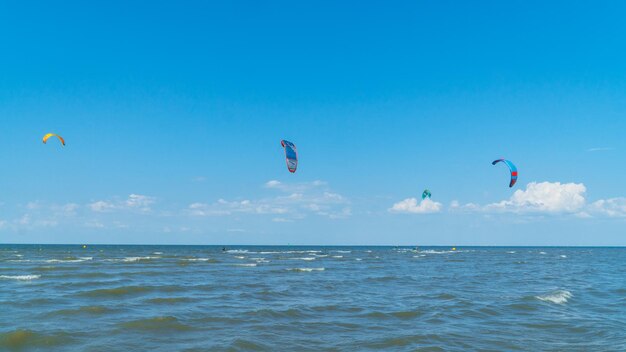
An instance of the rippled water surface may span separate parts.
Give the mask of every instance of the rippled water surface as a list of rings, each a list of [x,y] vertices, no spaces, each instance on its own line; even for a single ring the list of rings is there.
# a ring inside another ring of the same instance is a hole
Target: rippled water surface
[[[341,247],[228,247],[174,246],[62,246],[4,245],[0,247],[0,351],[35,351],[317,351],[322,350],[345,351],[381,350],[412,351],[626,351],[626,249],[610,248],[461,248],[453,252],[448,248]]]

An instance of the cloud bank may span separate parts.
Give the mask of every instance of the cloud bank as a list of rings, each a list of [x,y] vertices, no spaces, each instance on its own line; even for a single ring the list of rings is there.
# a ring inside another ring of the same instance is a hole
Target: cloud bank
[[[427,198],[418,203],[417,198],[408,198],[394,204],[388,211],[396,213],[424,214],[435,213],[439,213],[442,209],[442,204],[431,200]]]
[[[598,200],[589,204],[586,197],[587,187],[581,183],[539,182],[532,182],[527,185],[525,190],[517,190],[509,199],[485,205],[470,203],[461,205],[458,201],[453,201],[450,206],[451,211],[494,213],[537,214],[557,214],[572,215],[583,218],[602,217],[626,218],[626,198],[620,197],[603,200]]]
[[[88,206],[92,211],[102,213],[116,211],[133,210],[143,212],[151,212],[151,206],[156,202],[156,198],[150,196],[135,194],[130,194],[126,200],[101,200],[90,203]]]
[[[542,183],[531,182],[526,186],[526,190],[518,190],[512,195],[510,199],[495,203],[490,204],[485,207],[486,211],[525,213],[537,212],[540,213],[576,213],[584,208],[586,200],[585,198],[586,188],[583,183],[568,183],[562,184],[559,182],[540,182]]]
[[[626,218],[626,198],[622,197],[618,198],[613,198],[605,200],[600,200],[592,203],[587,209],[587,213],[591,215],[602,215],[610,217]]]
[[[274,222],[290,222],[311,215],[325,216],[332,219],[345,218],[351,216],[351,209],[349,200],[343,196],[329,190],[326,183],[321,181],[316,181],[305,183],[286,184],[275,180],[271,180],[264,184],[264,188],[277,191],[278,195],[254,200],[250,199],[228,201],[223,199],[210,203],[197,202],[189,205],[187,210],[189,215],[202,217],[213,216],[227,216],[239,214],[274,215]]]

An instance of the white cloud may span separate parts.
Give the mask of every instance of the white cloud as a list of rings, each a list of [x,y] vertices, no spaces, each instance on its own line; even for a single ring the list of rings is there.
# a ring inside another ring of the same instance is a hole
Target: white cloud
[[[595,152],[608,151],[613,150],[613,148],[607,147],[593,147],[595,148],[591,148],[587,149],[587,152]]]
[[[262,214],[283,214],[287,212],[286,208],[263,202],[264,201],[253,202],[249,200],[237,201],[227,201],[223,199],[220,199],[216,202],[211,204],[203,203],[194,203],[188,206],[191,215],[198,216],[216,216],[231,215],[237,213]]]
[[[128,229],[152,228],[156,231],[171,232],[198,231],[180,226],[189,223],[189,216],[200,217],[232,216],[238,225],[225,231],[238,232],[237,226],[245,225],[245,217],[257,217],[278,223],[289,223],[306,218],[322,217],[328,219],[343,219],[352,216],[351,201],[343,195],[333,192],[325,182],[319,181],[292,184],[271,180],[263,185],[265,197],[229,200],[219,199],[213,202],[195,202],[182,208],[173,206],[165,209],[154,197],[132,193],[126,198],[111,198],[83,204],[72,203],[58,204],[36,201],[17,205],[19,212],[9,215],[4,213],[0,225],[0,231],[17,231],[56,227],[60,229],[75,227],[97,229]],[[451,213],[481,214],[488,218],[494,218],[504,213],[514,214],[513,221],[530,221],[549,218],[545,215],[562,215],[586,221],[592,219],[613,218],[620,222],[626,219],[626,196],[590,201],[586,199],[586,186],[581,183],[533,182],[516,191],[507,199],[489,204],[463,203],[453,199],[447,206],[429,199],[422,201],[418,198],[408,198],[394,204],[387,210],[392,213],[420,214],[437,213],[447,210]],[[362,215],[374,213],[365,211]],[[142,220],[136,214],[141,214]]]
[[[273,218],[272,221],[275,222],[282,223],[293,222],[293,220],[284,218],[282,218],[276,217],[278,218]]]
[[[327,216],[332,219],[340,219],[350,217],[352,214],[352,209],[349,207],[344,207],[340,212],[336,213],[326,213]],[[320,214],[318,215],[322,215],[324,214]]]
[[[626,198],[622,197],[618,198],[614,198],[603,200],[599,200],[590,204],[587,209],[587,213],[594,214],[603,215],[611,217],[626,217]]]
[[[155,198],[153,197],[142,195],[135,194],[131,194],[128,198],[125,203],[127,207],[139,209],[143,211],[150,211],[150,205],[155,204]]]
[[[97,201],[92,203],[88,204],[88,206],[92,211],[97,212],[106,212],[114,210],[116,208],[115,205],[109,202],[103,201]]]
[[[542,182],[540,183],[532,182],[526,186],[526,190],[518,190],[512,195],[510,199],[495,203],[490,204],[484,207],[484,210],[520,213],[536,212],[555,213],[574,213],[582,210],[585,205],[585,196],[586,188],[583,183],[578,183]]]
[[[196,216],[217,216],[232,215],[237,213],[260,214],[283,214],[288,212],[288,209],[265,201],[259,201],[253,202],[249,200],[237,201],[227,201],[223,199],[220,199],[216,202],[211,204],[203,203],[194,203],[189,206],[190,214]]]
[[[450,204],[449,209],[455,211],[459,211],[457,210],[464,211],[477,211],[481,209],[481,206],[477,204],[473,203],[469,203],[461,205],[459,201],[455,200],[453,200]]]
[[[509,199],[483,206],[472,203],[462,205],[457,201],[453,201],[450,206],[450,210],[456,211],[479,212],[490,213],[507,212],[519,214],[570,214],[583,219],[605,216],[606,217],[626,218],[626,198],[620,197],[596,201],[588,205],[585,194],[587,190],[584,184],[578,183],[543,182],[539,183],[533,182],[527,185],[525,190],[517,190]]]
[[[75,203],[69,203],[64,205],[59,208],[60,212],[65,216],[75,216],[77,213],[77,211],[80,207],[81,206]]]
[[[79,216],[80,205],[75,203],[57,204],[52,204],[39,200],[29,202],[24,205],[17,206],[21,213],[16,214],[9,220],[2,221],[1,229],[6,229],[15,231],[19,231],[27,229],[48,228],[71,223],[75,219]]]
[[[269,180],[271,181],[266,182],[265,187],[268,188],[278,188],[282,186],[282,183],[280,181],[274,180]]]
[[[130,194],[127,199],[123,201],[119,200],[113,201],[104,201],[102,200],[90,203],[88,206],[92,211],[97,212],[110,212],[118,210],[138,210],[144,212],[151,212],[151,205],[155,203],[156,198],[148,196],[136,194]]]
[[[210,216],[225,215],[229,215],[230,213],[224,210],[220,210],[219,208],[214,209],[213,210],[209,204],[202,203],[196,202],[198,203],[193,203],[189,205],[188,210],[190,215],[197,216]]]
[[[435,202],[430,199],[423,199],[419,204],[416,198],[408,198],[404,200],[396,203],[389,210],[390,212],[419,214],[436,213],[441,211],[442,207],[442,203]]]
[[[344,197],[327,189],[325,182],[317,181],[305,183],[287,184],[274,180],[264,183],[264,188],[273,189],[284,194],[255,200],[228,201],[221,198],[215,203],[193,203],[188,206],[188,214],[195,216],[225,216],[237,214],[282,215],[274,219],[286,219],[290,221],[302,218],[309,214],[313,214],[328,217],[333,219],[344,218],[351,215],[351,210],[348,205],[349,201]]]

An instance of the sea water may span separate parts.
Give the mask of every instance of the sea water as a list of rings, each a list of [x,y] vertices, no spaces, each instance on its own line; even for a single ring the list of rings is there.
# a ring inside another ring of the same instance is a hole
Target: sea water
[[[1,245],[0,250],[0,351],[356,351],[379,350],[406,351],[626,351],[626,248],[488,248],[484,247],[452,248],[344,247],[270,247],[234,246],[226,248],[210,246],[113,246]]]

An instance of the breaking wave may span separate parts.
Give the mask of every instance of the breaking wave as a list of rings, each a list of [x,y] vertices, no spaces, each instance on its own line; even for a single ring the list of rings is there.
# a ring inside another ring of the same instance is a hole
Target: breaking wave
[[[0,275],[0,279],[14,280],[23,281],[27,281],[39,279],[42,276],[40,275],[13,275],[15,276],[9,275]]]
[[[569,299],[573,297],[573,296],[570,291],[562,290],[558,290],[544,295],[536,296],[536,298],[542,301],[557,304],[563,304],[567,303]]]

